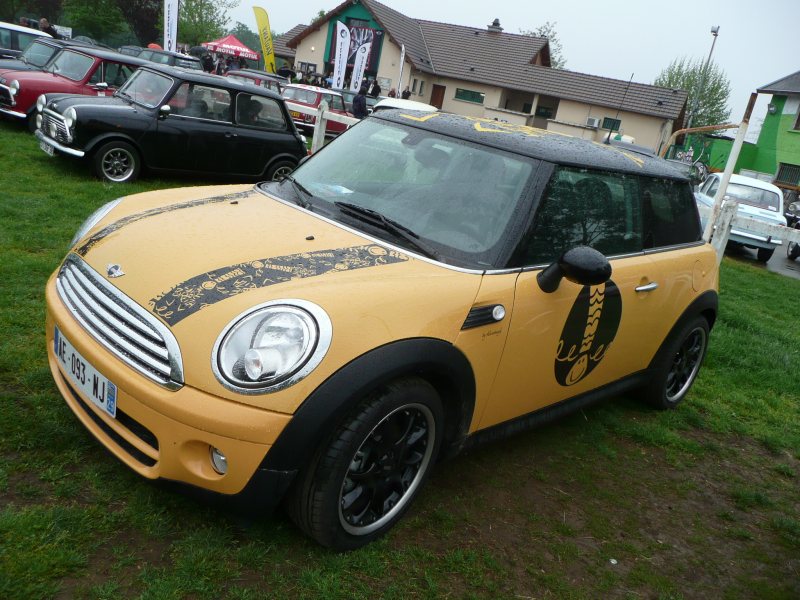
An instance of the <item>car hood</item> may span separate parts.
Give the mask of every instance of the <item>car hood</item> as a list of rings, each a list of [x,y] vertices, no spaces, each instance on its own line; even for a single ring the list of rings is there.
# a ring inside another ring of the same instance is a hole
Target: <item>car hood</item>
[[[39,68],[29,64],[21,60],[15,59],[0,59],[0,74],[4,71],[28,71],[39,70]]]
[[[53,73],[42,71],[12,71],[0,71],[0,78],[4,78],[9,80],[14,79],[18,80],[23,89],[33,87],[38,90],[56,92],[73,90],[77,87],[81,86],[81,83]]]
[[[58,97],[52,99],[53,103],[48,106],[62,113],[70,107],[90,106],[94,108],[102,107],[106,107],[112,110],[136,111],[135,105],[119,97],[110,95],[106,96],[90,96],[78,94],[71,94]],[[48,94],[48,101],[52,100]]]
[[[330,316],[337,359],[318,368],[323,377],[369,350],[397,340],[420,337],[455,340],[478,292],[482,278],[479,273],[467,273],[424,260],[340,226],[290,203],[282,202],[250,186],[214,186],[152,192],[126,198],[71,249],[116,288],[168,325],[176,337],[184,360],[186,384],[242,402],[242,397],[221,387],[209,367],[215,341],[231,321],[266,301],[299,299],[316,304]],[[296,396],[283,399],[271,397],[269,407],[290,410]],[[109,277],[110,265],[117,265],[123,276]]]

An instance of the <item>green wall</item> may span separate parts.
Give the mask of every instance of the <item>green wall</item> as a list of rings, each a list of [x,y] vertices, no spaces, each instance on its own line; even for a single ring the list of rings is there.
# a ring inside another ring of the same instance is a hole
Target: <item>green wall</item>
[[[758,140],[759,151],[752,168],[759,171],[769,173],[777,173],[778,163],[784,163],[800,165],[800,131],[793,129],[797,118],[797,114],[782,114],[787,100],[787,96],[773,96],[771,102],[776,108],[775,114],[766,114]]]

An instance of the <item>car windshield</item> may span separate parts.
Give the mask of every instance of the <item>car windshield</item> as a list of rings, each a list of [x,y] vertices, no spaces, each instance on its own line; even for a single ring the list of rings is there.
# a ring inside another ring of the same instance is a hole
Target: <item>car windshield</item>
[[[228,74],[228,79],[238,82],[247,84],[252,85],[257,85],[257,82],[250,78],[242,76],[236,75],[232,75]]]
[[[368,119],[351,128],[327,148],[293,172],[295,181],[312,195],[312,209],[317,208],[348,225],[361,228],[361,223],[353,218],[353,206],[373,212],[410,232],[422,244],[433,249],[441,260],[462,266],[485,268],[494,266],[535,168],[535,160],[415,128]],[[385,236],[370,227],[365,231],[404,247],[398,236]],[[374,225],[375,214],[361,222]],[[282,185],[277,193],[289,192],[290,187]]]
[[[727,188],[726,195],[731,197],[744,204],[776,212],[780,212],[782,203],[779,195],[771,191],[740,184],[730,183]]]
[[[303,103],[315,105],[319,102],[319,94],[313,91],[302,88],[286,87],[283,92],[283,97],[288,100],[292,100]]]
[[[86,55],[68,50],[62,50],[50,64],[48,70],[53,73],[63,76],[75,81],[79,81],[85,78],[89,70],[94,63],[94,59]]]
[[[202,66],[199,60],[190,58],[175,57],[175,66],[190,69],[198,70],[202,70]]]
[[[173,81],[171,78],[145,69],[139,69],[133,74],[117,93],[147,107],[152,108],[161,104],[166,94],[172,85]]]
[[[22,52],[21,57],[28,64],[38,67],[44,66],[53,56],[56,52],[57,48],[47,44],[35,41]]]

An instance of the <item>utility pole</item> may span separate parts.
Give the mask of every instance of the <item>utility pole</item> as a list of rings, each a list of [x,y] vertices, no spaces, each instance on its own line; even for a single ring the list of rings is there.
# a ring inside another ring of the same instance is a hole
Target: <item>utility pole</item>
[[[708,69],[710,65],[711,59],[720,27],[718,26],[712,26],[710,30],[713,36],[713,39],[710,51],[706,62],[701,72],[699,85],[694,99],[691,113],[688,120],[686,128],[691,128],[698,109],[700,98],[702,94],[707,74]]]

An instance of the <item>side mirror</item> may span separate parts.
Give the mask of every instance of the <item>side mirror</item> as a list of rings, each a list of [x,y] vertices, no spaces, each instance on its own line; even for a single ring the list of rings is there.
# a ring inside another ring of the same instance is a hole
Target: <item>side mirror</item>
[[[578,246],[567,251],[556,261],[537,274],[537,282],[541,290],[546,293],[553,293],[558,289],[561,279],[565,278],[570,281],[582,285],[598,285],[609,280],[612,273],[612,268],[608,260],[603,254],[588,246]]]
[[[93,86],[94,89],[100,91],[104,91],[108,89],[109,87],[108,83],[104,82],[99,82]]]
[[[159,109],[159,118],[164,119],[171,113],[171,107],[168,105],[162,105]]]

